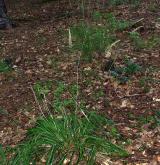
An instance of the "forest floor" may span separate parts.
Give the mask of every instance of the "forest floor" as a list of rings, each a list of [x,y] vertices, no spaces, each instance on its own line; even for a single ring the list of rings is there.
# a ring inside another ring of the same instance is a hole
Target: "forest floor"
[[[32,126],[39,114],[38,107],[35,101],[32,86],[38,82],[53,81],[53,92],[56,87],[54,83],[62,81],[68,84],[75,84],[77,81],[77,64],[78,54],[68,51],[68,29],[84,18],[77,4],[65,0],[46,3],[41,3],[41,0],[18,0],[14,1],[8,0],[8,13],[12,20],[16,23],[17,27],[11,30],[4,31],[0,31],[0,59],[7,59],[13,69],[8,72],[4,72],[0,73],[0,143],[4,146],[14,146],[24,138],[28,129]],[[134,26],[122,32],[116,32],[116,36],[120,41],[111,53],[116,54],[116,66],[124,66],[124,59],[126,56],[142,68],[143,71],[135,73],[129,81],[124,84],[119,83],[104,71],[105,64],[108,60],[105,55],[94,54],[92,62],[88,63],[81,61],[79,67],[79,76],[80,96],[85,102],[86,106],[108,117],[114,121],[121,137],[126,140],[125,149],[132,155],[127,158],[115,159],[110,158],[111,164],[160,164],[160,45],[156,40],[149,42],[154,46],[142,48],[137,50],[129,38],[128,33],[134,30]],[[100,10],[100,3],[98,7],[92,2],[91,8],[106,13],[113,12],[116,18],[132,21],[140,21],[137,27],[141,26],[140,31],[143,40],[148,40],[153,36],[160,36],[160,5],[156,0],[151,2],[143,0],[137,7],[129,5],[123,5],[111,7],[104,6]],[[90,22],[90,10],[85,10],[85,18]],[[50,92],[48,97],[52,97]]]

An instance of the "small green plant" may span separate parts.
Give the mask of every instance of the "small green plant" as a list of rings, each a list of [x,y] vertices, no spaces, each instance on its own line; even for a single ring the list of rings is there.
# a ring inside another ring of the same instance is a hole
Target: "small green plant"
[[[101,21],[103,16],[100,12],[96,11],[94,12],[93,12],[92,16],[94,21]]]
[[[8,111],[1,107],[0,108],[0,115],[8,115]]]
[[[99,99],[99,98],[104,96],[104,91],[102,90],[97,90],[99,91],[95,91],[94,96],[96,100]]]
[[[129,21],[123,20],[119,20],[115,17],[113,13],[103,14],[102,14],[99,12],[94,12],[92,16],[94,18],[92,19],[98,22],[100,20],[102,24],[103,22],[105,26],[110,33],[112,33],[118,30],[121,31],[122,31],[126,29],[131,26],[131,22]]]
[[[75,98],[77,90],[78,90],[76,85],[72,85],[69,87],[68,87],[63,83],[58,83],[58,87],[57,88],[54,92],[54,100],[52,105],[54,109],[55,110],[59,112],[61,111],[61,109],[65,108],[68,112],[72,111],[73,112],[76,108],[76,101],[75,103],[76,98]]]
[[[143,77],[139,80],[139,84],[140,86],[143,90],[143,92],[148,93],[150,90],[149,84],[151,81],[152,80],[148,77]]]
[[[159,10],[159,6],[153,3],[151,3],[148,7],[149,11],[153,12],[157,12]]]
[[[131,24],[129,21],[123,20],[117,20],[117,19],[114,15],[113,13],[110,13],[104,16],[106,20],[106,25],[110,32],[112,33],[118,30],[121,31],[122,31],[129,27]]]
[[[156,80],[149,76],[145,76],[143,77],[139,80],[139,84],[141,88],[142,88],[145,93],[148,93],[149,92],[151,87],[149,86],[154,83],[158,83],[160,82]]]
[[[124,84],[129,81],[132,76],[138,72],[141,71],[141,66],[137,64],[131,60],[129,59],[125,59],[124,63],[124,67],[117,67],[111,70],[110,71],[111,75],[117,79],[121,84]]]
[[[53,68],[56,69],[58,68],[58,59],[55,57],[53,58],[48,59],[47,64]]]
[[[154,117],[152,116],[147,116],[143,117],[145,116],[140,116],[138,119],[140,123],[144,125],[149,123],[153,121],[154,119]]]
[[[158,79],[152,78],[154,77],[150,75],[152,75],[156,72],[160,71],[159,70],[159,68],[149,67],[146,69],[147,75],[143,77],[139,80],[139,84],[141,88],[142,87],[144,91],[145,92],[149,92],[152,84],[159,84],[160,82],[160,80]]]
[[[11,66],[7,64],[4,60],[0,60],[0,73],[1,73],[5,72],[3,73],[8,72],[12,70]]]
[[[152,49],[156,47],[159,47],[160,45],[160,37],[159,36],[155,36],[155,35],[151,37],[150,37],[147,42],[146,44],[148,48]]]
[[[160,38],[159,36],[155,36],[155,35],[151,37],[147,40],[145,41],[143,40],[138,32],[131,32],[130,35],[130,37],[133,43],[137,50],[144,49],[144,48],[151,49],[156,48],[154,47],[159,47],[160,43]]]
[[[141,66],[137,64],[131,60],[130,59],[126,59],[125,62],[126,67],[123,68],[123,72],[128,75],[132,75],[135,74],[135,73],[140,71],[141,70]]]
[[[40,100],[44,99],[44,98],[50,91],[52,86],[52,82],[51,81],[48,81],[44,82],[37,82],[33,87],[35,93],[38,100]]]
[[[141,125],[149,124],[150,123],[153,128],[158,127],[156,126],[160,126],[160,111],[156,111],[154,115],[149,116],[145,116],[144,118],[144,116],[140,116],[138,119],[138,121],[139,121]]]
[[[83,59],[88,60],[86,61],[91,61],[93,57],[93,54],[94,52],[101,53],[105,52],[105,50],[109,45],[115,41],[115,37],[107,32],[106,28],[102,26],[95,26],[89,25],[82,23],[82,24],[78,26],[74,26],[71,30],[74,40],[75,40],[73,48],[82,52],[82,55]]]
[[[141,37],[139,33],[137,32],[131,32],[129,36],[131,39],[137,51],[138,50],[143,49],[147,46],[146,45],[144,41]]]

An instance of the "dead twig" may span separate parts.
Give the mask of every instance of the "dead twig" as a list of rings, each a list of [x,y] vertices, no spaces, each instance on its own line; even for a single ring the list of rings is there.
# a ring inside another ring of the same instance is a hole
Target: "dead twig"
[[[131,94],[133,95],[128,95],[120,97],[120,99],[131,97],[141,96],[145,94]]]
[[[135,32],[142,28],[145,28],[142,26],[140,26],[132,30],[132,32]]]
[[[44,114],[42,109],[37,98],[33,88],[31,85],[30,88],[33,94],[35,101],[38,106],[38,108],[45,119],[45,114]]]
[[[121,100],[121,99],[133,97],[139,96],[143,96],[145,94],[132,94],[132,95],[118,96],[117,94],[117,98]],[[112,102],[115,101],[115,98],[114,98],[108,101]]]
[[[132,26],[136,26],[134,25],[138,24],[144,20],[144,18],[142,18],[138,20],[133,23]]]

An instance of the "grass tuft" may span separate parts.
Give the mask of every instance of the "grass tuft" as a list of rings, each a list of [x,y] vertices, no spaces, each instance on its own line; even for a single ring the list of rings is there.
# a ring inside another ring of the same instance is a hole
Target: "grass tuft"
[[[28,133],[25,141],[16,146],[13,150],[8,153],[7,154],[12,156],[7,162],[6,158],[6,153],[1,149],[1,157],[9,164],[24,165],[40,163],[45,163],[46,165],[53,164],[64,164],[66,161],[71,164],[78,164],[84,162],[89,165],[89,164],[93,164],[96,162],[97,154],[104,153],[107,155],[118,156],[128,156],[128,153],[124,149],[117,145],[112,143],[111,141],[118,133],[115,127],[113,127],[114,123],[110,120],[100,115],[95,112],[88,112],[84,115],[77,115],[84,110],[80,110],[80,112],[72,111],[69,112],[66,108],[65,99],[61,100],[66,92],[67,87],[61,82],[55,92],[56,101],[52,105],[56,105],[57,101],[60,102],[60,106],[53,106],[56,115],[45,116],[38,119],[34,127],[28,130]],[[72,86],[68,88],[71,94],[71,100],[74,100],[77,88],[76,86]],[[75,100],[73,104],[76,104]]]
[[[7,64],[4,60],[0,60],[0,73],[4,73],[8,72],[12,70],[11,66]]]
[[[42,157],[46,162],[46,164],[56,164],[60,162],[64,163],[63,162],[68,159],[71,164],[73,162],[72,158],[73,154],[76,159],[74,163],[78,164],[83,161],[84,161],[88,164],[96,159],[96,153],[100,152],[104,152],[108,155],[123,156],[128,156],[127,152],[120,147],[112,143],[108,139],[103,138],[99,135],[101,128],[109,122],[104,118],[96,114],[91,113],[88,117],[89,121],[85,118],[80,118],[73,114],[65,116],[63,114],[61,118],[53,117],[43,118],[37,121],[36,126],[28,131],[28,140],[23,144],[18,146],[16,150],[15,149],[16,154],[12,160],[12,161],[18,165],[22,164],[26,165],[30,163],[34,163],[36,161],[41,161]]]

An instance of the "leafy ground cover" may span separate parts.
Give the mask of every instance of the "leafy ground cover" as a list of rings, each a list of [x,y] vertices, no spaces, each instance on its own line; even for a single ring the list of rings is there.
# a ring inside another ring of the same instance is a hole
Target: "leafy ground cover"
[[[0,92],[0,142],[4,149],[13,148],[25,141],[28,128],[31,128],[32,135],[37,138],[35,132],[48,125],[54,124],[49,119],[46,121],[51,123],[44,124],[45,120],[41,119],[37,124],[41,127],[33,127],[37,119],[42,116],[42,112],[39,111],[41,106],[44,110],[44,116],[48,114],[47,107],[49,110],[61,109],[65,106],[66,110],[70,114],[72,110],[76,109],[75,100],[85,109],[87,113],[94,111],[99,115],[112,122],[108,125],[99,122],[97,126],[86,127],[85,137],[90,135],[91,128],[98,127],[96,133],[109,139],[110,145],[116,145],[121,151],[130,153],[127,157],[118,157],[110,154],[102,158],[100,164],[160,164],[160,92],[159,88],[160,78],[160,61],[159,57],[160,53],[159,44],[160,39],[159,10],[160,5],[158,1],[132,1],[132,2],[116,0],[109,2],[100,2],[94,1],[91,3],[80,3],[69,1],[27,1],[17,0],[16,6],[13,1],[8,1],[9,7],[9,14],[16,23],[17,27],[10,31],[0,31],[0,81],[1,85]],[[64,136],[63,141],[59,151],[65,159],[75,159],[78,146],[67,143]],[[53,154],[55,148],[50,146],[50,139],[46,139],[48,140],[42,148],[34,141],[32,144],[37,146],[39,153],[36,158],[41,156],[40,164],[45,164],[46,158],[46,153]],[[68,128],[60,118],[54,117],[55,123],[61,123],[59,126],[65,131],[71,141],[73,141]],[[95,149],[99,148],[95,144],[95,148],[86,143],[87,148],[82,157],[90,152],[90,156],[95,154]],[[62,83],[60,88],[56,88],[59,82],[65,83],[68,87],[58,100],[60,94],[63,88]],[[73,97],[77,88],[77,77],[78,79],[78,97],[73,101]],[[73,118],[69,115],[66,121],[71,125]],[[80,110],[79,115],[80,119],[85,120],[84,115]],[[26,154],[31,155],[30,151],[37,152],[31,145],[32,150],[27,150]],[[43,142],[43,135],[38,139],[39,143]],[[66,148],[71,152],[65,157]],[[74,130],[81,128],[75,124]],[[62,136],[57,129],[57,136]],[[92,157],[86,161],[93,162]],[[58,162],[62,159],[56,156]],[[58,112],[51,112],[56,116]],[[7,154],[2,152],[1,156]],[[48,158],[48,162],[53,161]],[[27,164],[27,160],[22,160]],[[98,122],[102,121],[99,117]],[[75,148],[74,153],[71,149]],[[16,158],[22,158],[24,155]],[[27,141],[23,146],[27,145]],[[98,126],[101,126],[102,131]]]

